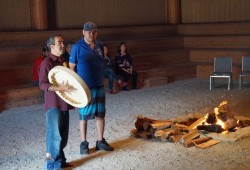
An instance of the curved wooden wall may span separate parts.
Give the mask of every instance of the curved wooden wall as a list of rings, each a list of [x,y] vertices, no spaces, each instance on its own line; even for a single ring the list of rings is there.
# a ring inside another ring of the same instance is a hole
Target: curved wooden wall
[[[81,28],[84,22],[91,20],[97,23],[99,27],[137,26],[150,25],[159,25],[167,23],[167,0],[110,0],[106,1],[102,0],[97,0],[93,1],[87,0],[47,0],[48,4],[48,12],[49,30],[62,29],[68,29]],[[204,23],[227,22],[233,22],[250,21],[250,14],[249,10],[250,2],[249,0],[182,0],[182,23]],[[31,16],[29,0],[0,0],[0,18],[1,22],[0,27],[0,31],[31,31]]]
[[[9,31],[16,30],[23,31],[30,30],[31,26],[30,13],[30,9],[29,0],[1,0],[0,3],[0,20],[1,22],[0,27],[0,31]]]
[[[89,20],[94,21],[100,26],[103,27],[126,26],[144,25],[165,24],[165,0],[159,0],[155,1],[149,0],[107,0],[109,1],[99,0],[92,1],[86,0],[55,0],[56,8],[57,24],[57,28],[72,28],[81,27],[84,22]]]
[[[182,0],[182,23],[204,23],[225,22],[233,22],[250,21],[250,11],[249,9],[250,5],[250,1],[248,0]]]

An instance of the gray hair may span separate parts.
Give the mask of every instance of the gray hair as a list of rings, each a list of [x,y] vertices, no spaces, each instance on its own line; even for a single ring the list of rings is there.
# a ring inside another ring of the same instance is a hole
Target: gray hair
[[[55,37],[62,37],[62,35],[58,33],[55,34],[50,36],[50,38],[48,39],[46,44],[49,50],[51,50],[51,46],[50,48],[51,45],[55,45]]]

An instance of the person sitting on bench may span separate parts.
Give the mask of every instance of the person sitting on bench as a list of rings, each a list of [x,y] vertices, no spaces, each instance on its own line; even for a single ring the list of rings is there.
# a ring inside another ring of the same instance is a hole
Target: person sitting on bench
[[[116,59],[116,66],[117,74],[122,76],[124,78],[124,82],[128,82],[128,81],[131,76],[132,80],[132,89],[137,89],[137,79],[138,75],[136,71],[134,69],[132,63],[132,59],[130,55],[127,51],[127,46],[125,42],[121,42],[119,47],[118,47]],[[123,90],[127,90],[126,86],[125,88],[124,86]]]

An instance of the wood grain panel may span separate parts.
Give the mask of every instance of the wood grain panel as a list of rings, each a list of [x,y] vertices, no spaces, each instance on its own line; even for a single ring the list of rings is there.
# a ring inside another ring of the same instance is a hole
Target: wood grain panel
[[[216,49],[199,50],[200,49],[194,50],[192,49],[190,52],[190,58],[191,62],[200,63],[213,63],[214,61],[214,57],[228,56],[232,57],[233,64],[237,65],[241,65],[242,60],[242,56],[250,56],[250,51],[242,50],[214,50]]]
[[[249,11],[250,1],[248,0],[182,0],[182,22],[185,23],[199,23],[220,22],[233,22],[250,21],[250,9]]]
[[[30,11],[29,0],[1,0],[0,3],[0,20],[1,22],[0,27],[0,31],[17,31],[30,30],[31,25],[30,16]]]
[[[159,0],[155,1],[149,0],[125,0],[110,0],[106,1],[100,0],[91,1],[85,0],[55,0],[56,5],[56,14],[57,28],[77,28],[82,27],[82,24],[87,21],[93,21],[97,23],[99,27],[129,26],[144,25],[161,24],[165,24],[165,0]]]
[[[205,78],[209,79],[210,74],[213,73],[214,66],[212,65],[214,64],[198,64],[197,67],[196,77],[199,78]],[[232,76],[233,80],[238,80],[239,74],[241,69],[240,66],[236,65],[233,65],[232,70]],[[227,82],[227,79],[224,80]]]
[[[194,36],[192,37],[184,37],[184,46],[190,48],[204,48],[223,49],[248,49],[250,45],[250,36],[198,36],[194,37]]]
[[[186,36],[209,35],[243,35],[250,34],[250,22],[238,22],[234,23],[215,23],[197,24],[186,24],[178,25],[178,31],[179,35]]]

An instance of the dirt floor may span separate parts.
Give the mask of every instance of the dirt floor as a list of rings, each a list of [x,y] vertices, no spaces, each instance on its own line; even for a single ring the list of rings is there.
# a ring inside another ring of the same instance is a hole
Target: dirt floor
[[[191,79],[191,80],[179,81],[158,87],[133,91],[123,92],[113,95],[107,95],[107,103],[106,107],[107,111],[105,137],[115,148],[114,152],[95,151],[96,134],[95,121],[90,121],[88,131],[88,141],[90,142],[91,154],[82,157],[79,153],[80,137],[79,139],[78,114],[78,109],[70,112],[70,131],[68,144],[65,150],[67,161],[72,163],[74,166],[66,169],[113,170],[144,170],[187,169],[238,169],[236,170],[250,169],[250,138],[242,138],[238,141],[234,142],[228,142],[224,141],[214,146],[203,150],[193,147],[189,148],[185,148],[179,144],[161,142],[153,140],[144,140],[131,137],[129,131],[134,128],[134,124],[138,114],[157,119],[169,119],[195,113],[204,114],[211,111],[223,100],[227,100],[232,111],[238,116],[250,116],[250,84],[246,85],[242,90],[238,90],[237,83],[229,92],[223,82],[217,83],[217,88],[211,91],[208,90],[209,80]],[[43,105],[34,105],[34,106],[12,109],[4,111],[0,114],[0,170],[28,170],[43,169],[43,165],[45,157],[45,113]]]

